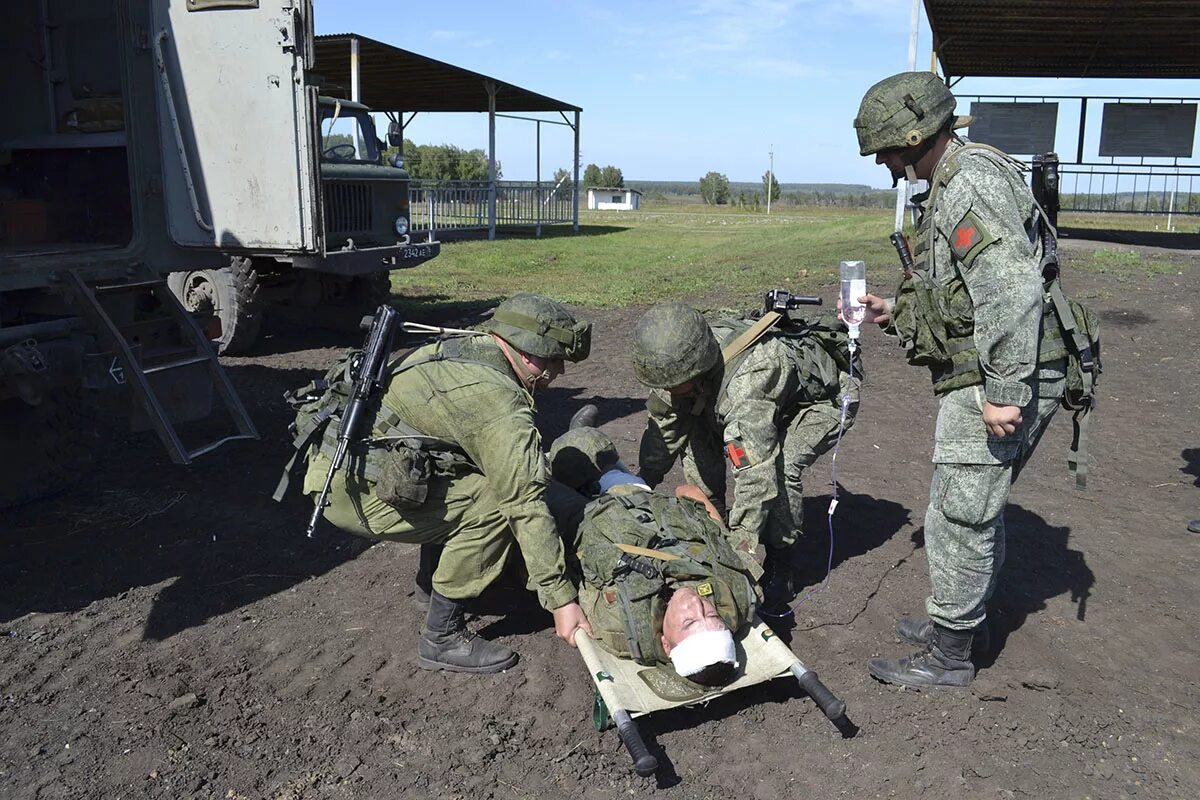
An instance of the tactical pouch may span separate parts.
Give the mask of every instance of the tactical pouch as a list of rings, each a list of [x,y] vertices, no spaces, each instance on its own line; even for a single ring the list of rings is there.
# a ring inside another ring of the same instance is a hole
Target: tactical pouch
[[[426,500],[433,471],[429,455],[425,451],[400,444],[391,447],[380,459],[379,477],[375,489],[376,497],[398,511],[413,510],[421,507]]]
[[[902,279],[896,293],[892,325],[906,351],[906,357],[909,363],[915,366],[936,367],[942,366],[950,361],[951,355],[947,342],[946,325],[942,315],[941,290],[931,278],[917,271]]]

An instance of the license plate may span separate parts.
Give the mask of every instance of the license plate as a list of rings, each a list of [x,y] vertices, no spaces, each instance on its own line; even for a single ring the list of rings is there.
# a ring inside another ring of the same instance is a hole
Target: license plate
[[[432,258],[433,254],[431,246],[426,245],[420,246],[407,246],[401,249],[400,254],[400,260],[405,261],[409,260],[426,259]]]

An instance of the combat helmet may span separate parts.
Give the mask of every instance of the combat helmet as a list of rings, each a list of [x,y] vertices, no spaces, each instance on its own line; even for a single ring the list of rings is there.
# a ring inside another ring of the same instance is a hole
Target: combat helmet
[[[642,384],[654,388],[670,388],[682,385],[713,369],[720,362],[721,350],[715,336],[704,317],[696,310],[679,302],[654,306],[641,317],[635,330],[632,354],[635,375]]]
[[[552,478],[574,489],[581,490],[598,481],[604,472],[622,465],[615,444],[609,436],[596,427],[582,427],[569,430],[553,442],[548,454]]]
[[[903,72],[884,79],[870,88],[863,97],[858,114],[854,121],[860,147],[860,155],[867,156],[886,150],[918,146],[934,137],[952,118],[956,129],[971,124],[972,117],[955,117],[956,99],[942,80],[934,72]]]
[[[483,327],[518,349],[528,354],[547,359],[560,359],[574,362],[583,361],[590,352],[591,323],[578,322],[564,306],[546,297],[531,293],[519,293],[502,302],[495,310],[492,317]]]

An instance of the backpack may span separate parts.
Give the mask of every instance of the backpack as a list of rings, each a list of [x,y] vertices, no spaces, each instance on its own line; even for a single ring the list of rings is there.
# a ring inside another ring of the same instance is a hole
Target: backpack
[[[701,581],[696,590],[712,602],[731,630],[737,632],[751,617],[757,601],[751,569],[726,538],[723,529],[709,516],[701,504],[688,499],[670,498],[646,490],[627,494],[607,494],[589,503],[579,528],[579,560],[583,578],[591,588],[618,596],[628,644],[628,655],[641,664],[648,665],[667,661],[660,642],[662,613],[665,608],[664,590],[682,582]]]
[[[769,327],[750,343],[732,353],[727,361],[721,388],[722,392],[734,374],[744,355],[755,343],[769,336],[786,345],[805,389],[804,393],[813,402],[825,399],[837,399],[840,390],[839,373],[849,372],[851,367],[848,327],[831,311],[804,312],[789,310],[783,318]],[[763,316],[761,311],[754,311],[737,318],[726,317],[710,323],[718,340],[726,347],[756,324]],[[854,375],[863,377],[861,355],[856,352],[853,364]]]

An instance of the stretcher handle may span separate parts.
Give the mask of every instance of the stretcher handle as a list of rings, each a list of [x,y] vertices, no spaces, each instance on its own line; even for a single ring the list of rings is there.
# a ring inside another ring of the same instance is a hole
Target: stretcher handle
[[[658,765],[657,759],[650,754],[641,736],[636,724],[632,719],[628,711],[621,709],[613,711],[612,716],[617,726],[619,736],[633,760],[635,772],[642,777],[649,777],[657,771]]]
[[[846,710],[845,702],[836,697],[820,680],[817,674],[798,662],[792,665],[791,670],[801,686],[818,706],[829,720],[836,721],[845,716]]]

